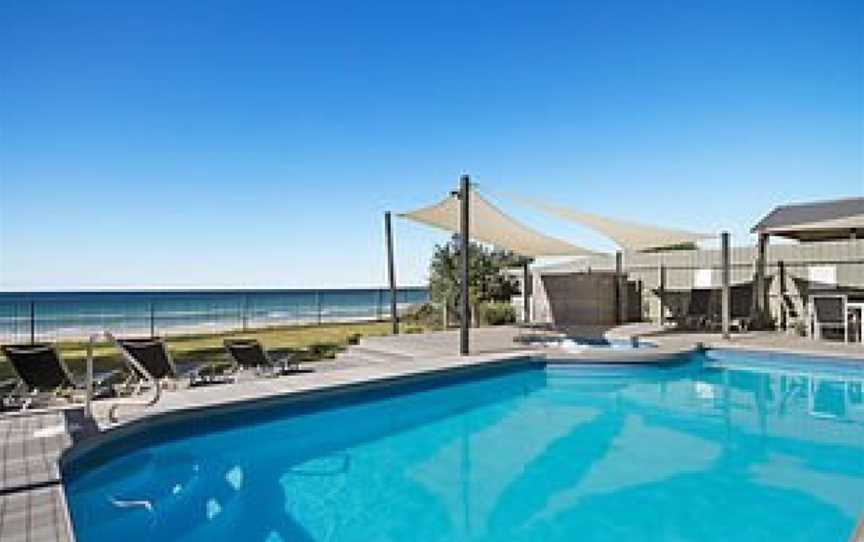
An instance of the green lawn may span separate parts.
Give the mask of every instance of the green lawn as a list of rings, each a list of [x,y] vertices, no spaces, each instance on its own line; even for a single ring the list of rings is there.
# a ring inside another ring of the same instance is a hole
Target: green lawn
[[[380,336],[390,334],[390,322],[365,322],[357,323],[312,325],[277,327],[244,332],[240,331],[213,334],[187,335],[167,338],[168,346],[177,364],[192,361],[227,360],[228,356],[223,347],[223,339],[228,338],[256,338],[269,350],[300,353],[302,359],[309,361],[330,357],[345,347],[352,336]],[[86,356],[86,343],[76,342],[56,343],[64,359],[73,371],[83,375]],[[98,370],[123,367],[119,353],[114,346],[107,343],[99,343],[94,350],[94,366]],[[8,378],[15,375],[7,360],[0,361],[0,378]],[[417,325],[411,325],[412,331],[416,331]]]

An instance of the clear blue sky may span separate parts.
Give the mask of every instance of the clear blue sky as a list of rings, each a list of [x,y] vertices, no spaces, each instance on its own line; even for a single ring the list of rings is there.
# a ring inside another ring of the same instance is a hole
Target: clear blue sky
[[[436,200],[451,189],[462,171],[493,190],[523,193],[611,216],[708,231],[730,228],[738,243],[750,242],[747,229],[776,203],[864,194],[864,3],[859,1],[583,2],[55,2],[5,0],[0,13],[0,289],[111,287],[296,287],[380,285],[385,281],[381,215],[385,209],[405,210]],[[447,237],[401,221],[396,226],[400,283],[422,283],[431,246]],[[610,245],[579,228],[500,202],[516,216],[555,235],[598,249]]]

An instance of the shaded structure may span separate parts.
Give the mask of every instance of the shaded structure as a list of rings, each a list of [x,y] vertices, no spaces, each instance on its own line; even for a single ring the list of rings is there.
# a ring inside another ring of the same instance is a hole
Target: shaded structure
[[[628,283],[644,284],[643,295],[631,303],[641,307],[641,319],[664,323],[703,324],[708,329],[724,329],[722,289],[729,288],[728,328],[778,328],[782,331],[819,338],[861,342],[864,331],[864,239],[860,235],[864,225],[864,198],[849,198],[830,202],[777,207],[752,229],[760,238],[756,246],[730,246],[728,235],[721,235],[720,249],[687,249],[627,252],[625,270]],[[574,262],[554,263],[534,267],[534,315],[537,322],[555,322],[555,292],[546,290],[544,278],[566,274],[616,273],[622,266],[611,256],[597,256]],[[772,235],[798,241],[771,244],[767,243]],[[829,301],[815,303],[824,297]]]
[[[549,214],[578,224],[593,230],[615,242],[620,249],[615,256],[614,323],[622,323],[639,318],[638,313],[635,317],[630,313],[635,304],[635,310],[641,311],[641,307],[632,301],[624,258],[625,253],[652,252],[673,248],[678,249],[686,248],[695,249],[698,241],[712,237],[707,234],[645,224],[607,217],[571,208],[546,203],[533,198],[518,197],[517,200]]]
[[[545,235],[530,228],[505,214],[481,196],[475,189],[469,189],[470,222],[470,238],[482,242],[528,257],[553,256],[595,256],[601,253],[572,244],[566,241]],[[399,214],[399,216],[453,233],[459,233],[461,226],[460,200],[453,194],[432,205],[408,212]]]
[[[779,206],[775,208],[763,218],[752,228],[752,232],[760,235],[785,237],[802,242],[825,241],[864,238],[864,197],[857,197],[818,202]]]
[[[472,239],[499,247],[529,258],[544,256],[592,256],[598,253],[538,232],[506,215],[478,194],[471,185],[468,176],[461,176],[459,189],[435,204],[398,215],[405,218],[460,235],[461,246],[460,293],[460,326],[461,330],[460,351],[463,355],[469,353],[468,340],[469,309],[468,304],[468,240]],[[523,296],[528,296],[528,266],[524,265]],[[524,315],[527,321],[527,310]]]
[[[766,215],[752,228],[752,232],[758,235],[755,269],[754,316],[761,327],[770,327],[773,323],[770,307],[770,293],[765,281],[768,258],[768,245],[771,236],[793,239],[803,244],[848,241],[851,248],[864,232],[864,197],[855,197],[834,200],[778,206]],[[838,337],[848,342],[851,334],[853,341],[860,342],[864,332],[864,288],[838,282],[836,263],[828,258],[824,265],[809,267],[807,279],[799,278],[797,284],[798,289],[806,299],[804,309],[808,315],[807,331],[814,338],[830,337],[823,331],[836,331]],[[785,293],[786,281],[785,263],[781,262],[778,269],[781,274],[781,295]],[[781,325],[786,326],[785,311],[781,316]]]
[[[519,200],[542,211],[589,228],[612,240],[624,251],[648,251],[674,247],[695,247],[696,242],[713,237],[707,234],[663,227],[610,218],[575,209],[548,204],[532,198],[524,198],[520,197]]]

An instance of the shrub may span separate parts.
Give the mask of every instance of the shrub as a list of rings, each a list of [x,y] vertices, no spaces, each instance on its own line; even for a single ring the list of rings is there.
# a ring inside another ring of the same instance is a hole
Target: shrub
[[[411,307],[400,316],[400,321],[404,323],[418,326],[438,329],[442,327],[442,310],[440,306],[428,302],[415,306]]]
[[[480,308],[481,320],[485,325],[498,325],[511,324],[515,322],[515,312],[513,308],[509,303],[499,302],[484,303]]]
[[[313,360],[324,359],[331,359],[335,357],[337,352],[341,351],[342,347],[335,343],[324,342],[320,343],[313,343],[308,346],[307,351]]]
[[[415,334],[422,333],[424,332],[424,328],[420,326],[414,325],[406,325],[402,331],[405,334]]]

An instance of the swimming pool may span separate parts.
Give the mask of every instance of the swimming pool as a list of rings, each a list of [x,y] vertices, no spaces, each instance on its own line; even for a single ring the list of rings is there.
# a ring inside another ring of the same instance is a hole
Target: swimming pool
[[[687,362],[667,367],[617,367],[531,362],[486,369],[457,377],[439,377],[305,403],[176,422],[115,441],[64,464],[62,473],[78,542],[154,540],[169,541],[505,541],[640,540],[845,541],[864,510],[864,365],[743,352],[712,351],[693,355]]]

